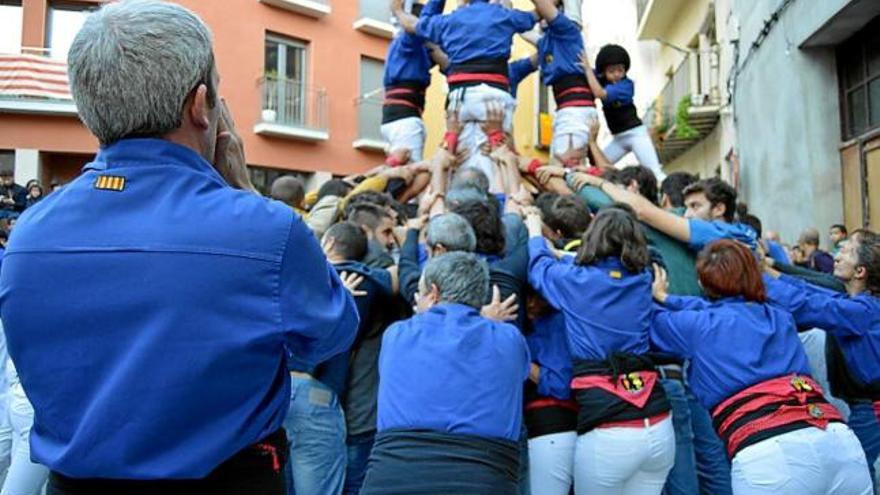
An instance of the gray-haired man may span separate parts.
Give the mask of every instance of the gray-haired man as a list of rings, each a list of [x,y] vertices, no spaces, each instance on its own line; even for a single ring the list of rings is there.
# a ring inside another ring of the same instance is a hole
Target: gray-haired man
[[[426,265],[417,296],[418,315],[390,326],[383,337],[379,363],[378,432],[370,459],[370,466],[362,495],[401,493],[476,493],[517,494],[523,383],[529,372],[530,358],[525,339],[515,326],[481,317],[480,310],[489,293],[489,270],[486,263],[471,253],[453,252],[433,257]]]
[[[219,94],[210,31],[195,14],[175,4],[148,0],[127,0],[108,4],[87,19],[68,52],[71,89],[82,120],[102,144],[101,152],[76,180],[23,213],[6,253],[0,285],[0,305],[10,353],[36,414],[30,440],[32,459],[51,469],[48,493],[53,495],[148,494],[283,494],[287,442],[282,425],[289,402],[288,356],[309,368],[349,348],[359,322],[354,302],[309,230],[289,207],[252,193],[240,142]]]

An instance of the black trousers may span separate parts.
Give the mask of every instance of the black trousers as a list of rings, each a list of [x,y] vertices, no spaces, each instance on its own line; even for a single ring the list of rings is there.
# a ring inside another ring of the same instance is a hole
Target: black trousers
[[[286,495],[284,468],[287,461],[288,445],[285,431],[281,429],[259,442],[241,451],[220,465],[205,478],[192,480],[128,480],[106,479],[73,479],[54,472],[50,473],[46,495]]]

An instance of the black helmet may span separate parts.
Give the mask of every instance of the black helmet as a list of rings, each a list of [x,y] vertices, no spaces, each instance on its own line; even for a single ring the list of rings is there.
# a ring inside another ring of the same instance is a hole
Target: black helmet
[[[622,46],[614,44],[609,44],[602,47],[597,56],[596,61],[596,69],[601,72],[610,65],[623,64],[626,71],[629,71],[630,67],[630,58],[627,51]]]

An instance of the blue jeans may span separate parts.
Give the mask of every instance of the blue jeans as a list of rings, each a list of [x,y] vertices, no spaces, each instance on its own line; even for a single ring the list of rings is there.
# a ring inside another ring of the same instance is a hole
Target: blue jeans
[[[873,404],[865,402],[866,403],[850,403],[850,410],[849,425],[859,440],[865,453],[872,479],[875,477],[875,470],[874,465],[877,460],[880,453],[880,424],[873,408]]]
[[[529,472],[529,458],[528,433],[524,421],[523,423],[520,440],[520,458],[519,481],[519,495],[531,495],[531,490]]]
[[[676,439],[675,462],[673,467],[669,474],[663,491],[664,495],[693,495],[699,493],[694,446],[694,436],[692,427],[690,410],[683,382],[675,379],[660,379],[672,409],[672,416]]]
[[[346,495],[358,495],[364,482],[368,461],[375,440],[376,430],[370,432],[353,435],[349,435],[346,440],[348,459],[343,493]]]
[[[337,495],[342,492],[346,468],[345,419],[336,394],[322,383],[312,378],[292,377],[290,407],[284,423],[290,446],[290,457],[285,471],[288,495]]]
[[[694,448],[697,465],[697,471],[700,487],[699,494],[704,495],[732,495],[731,468],[725,445],[714,430],[712,419],[709,413],[696,399],[689,390],[687,395],[691,416],[691,421],[694,437]]]

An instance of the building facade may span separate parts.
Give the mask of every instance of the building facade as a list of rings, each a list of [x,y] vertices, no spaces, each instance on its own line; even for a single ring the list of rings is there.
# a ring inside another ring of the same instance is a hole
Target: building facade
[[[287,173],[296,173],[316,182],[337,175],[344,175],[367,169],[382,161],[384,144],[380,136],[382,68],[392,33],[388,0],[174,0],[198,13],[213,31],[217,64],[221,77],[220,92],[233,112],[255,184],[264,190],[275,177]],[[102,0],[1,0],[0,9],[0,167],[13,168],[19,184],[36,177],[45,183],[70,181],[97,150],[97,142],[77,119],[75,107],[67,91],[64,71],[67,49],[88,13],[99,6]]]
[[[880,228],[880,72],[879,3],[856,0],[826,0],[819,2],[800,0],[634,0],[639,13],[638,34],[643,43],[641,50],[652,54],[653,65],[647,72],[653,74],[653,101],[644,117],[657,135],[657,147],[667,172],[683,170],[706,176],[720,176],[734,183],[751,210],[763,218],[765,228],[780,231],[785,239],[794,241],[803,228],[816,227],[823,230],[835,223],[845,223],[850,229],[866,226]]]

